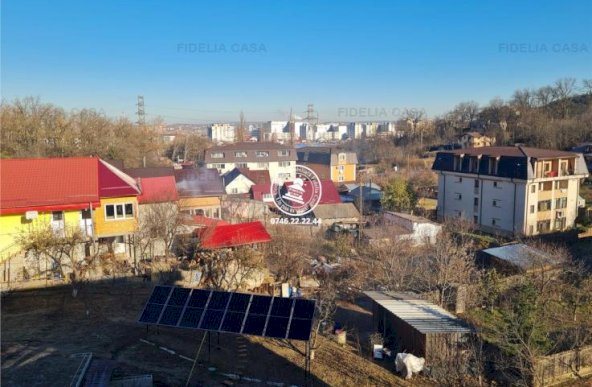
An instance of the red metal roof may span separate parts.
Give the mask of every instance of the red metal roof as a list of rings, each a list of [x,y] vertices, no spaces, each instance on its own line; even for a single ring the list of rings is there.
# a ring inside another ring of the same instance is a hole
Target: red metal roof
[[[205,217],[207,216],[197,215],[193,215],[190,219],[186,224],[189,224],[204,227],[215,227],[219,225],[227,225],[230,224],[220,219]]]
[[[176,187],[175,176],[162,176],[160,177],[138,178],[137,180],[142,192],[138,197],[139,204],[159,203],[163,202],[176,201],[178,198]]]
[[[23,159],[0,159],[0,214],[21,213],[28,211],[45,211],[88,208],[91,203],[95,208],[99,202],[99,198],[97,158],[75,158],[45,158]]]
[[[210,227],[203,230],[200,234],[200,247],[204,249],[215,249],[235,247],[252,244],[270,242],[272,237],[267,233],[265,228],[261,222],[256,221],[253,222],[225,225],[218,225],[214,227]]]
[[[263,201],[263,195],[271,192],[271,184],[256,184],[252,186],[251,187],[252,199],[259,201]]]
[[[133,179],[111,165],[96,157],[71,157],[63,158],[0,159],[0,214],[16,214],[28,211],[51,211],[85,209],[91,206],[96,209],[102,197],[137,196],[140,192]]]
[[[140,191],[135,180],[118,169],[111,165],[99,159],[98,160],[99,192],[100,198],[135,196],[139,195]]]

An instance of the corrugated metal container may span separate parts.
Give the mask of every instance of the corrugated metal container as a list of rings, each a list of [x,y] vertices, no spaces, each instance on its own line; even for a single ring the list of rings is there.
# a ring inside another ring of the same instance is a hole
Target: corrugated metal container
[[[425,300],[420,299],[412,295],[404,293],[370,291],[365,293],[373,302],[373,316],[375,329],[382,334],[387,344],[397,351],[410,353],[420,357],[425,357],[428,364],[434,360],[444,357],[452,356],[461,349],[461,344],[475,331],[470,325],[442,308]]]

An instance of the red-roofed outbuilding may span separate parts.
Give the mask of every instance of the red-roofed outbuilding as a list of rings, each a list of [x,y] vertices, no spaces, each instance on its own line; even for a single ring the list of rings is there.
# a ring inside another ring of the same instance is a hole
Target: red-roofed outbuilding
[[[204,229],[199,233],[200,245],[202,249],[212,250],[226,248],[236,247],[261,243],[266,243],[271,241],[271,237],[262,223],[258,221],[245,223],[220,225]]]

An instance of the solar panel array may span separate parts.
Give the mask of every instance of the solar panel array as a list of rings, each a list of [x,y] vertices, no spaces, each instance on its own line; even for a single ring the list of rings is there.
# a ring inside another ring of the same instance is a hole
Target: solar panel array
[[[242,293],[217,291],[165,286],[156,286],[145,307],[139,319],[141,323],[223,332],[229,332],[241,334],[309,341],[315,307],[315,300],[274,297]]]

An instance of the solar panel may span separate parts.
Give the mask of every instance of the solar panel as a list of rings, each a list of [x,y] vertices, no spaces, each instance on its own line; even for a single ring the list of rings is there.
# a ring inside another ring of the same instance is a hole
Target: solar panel
[[[164,325],[176,326],[183,311],[183,307],[169,305],[166,308],[160,319],[159,324]]]
[[[315,307],[315,302],[311,300],[274,297],[241,293],[216,291],[163,286],[156,286],[140,316],[139,322],[149,324],[232,333],[309,341]]]
[[[204,309],[200,308],[191,308],[187,307],[179,322],[180,327],[191,328],[198,329],[199,325]]]
[[[314,315],[315,303],[314,301],[303,299],[296,299],[294,304],[294,308],[293,317],[296,318],[312,319]]]

